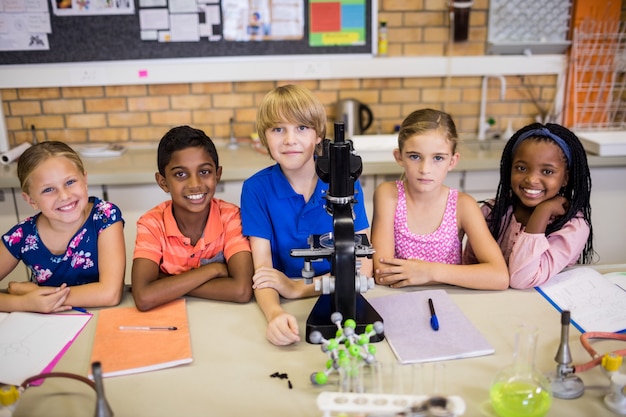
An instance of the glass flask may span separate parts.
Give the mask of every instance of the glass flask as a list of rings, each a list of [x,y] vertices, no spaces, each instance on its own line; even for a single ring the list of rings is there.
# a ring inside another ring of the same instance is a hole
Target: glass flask
[[[534,360],[538,331],[534,326],[521,325],[516,328],[515,339],[515,349],[512,364],[499,371],[496,375],[490,388],[490,398],[492,406],[499,417],[541,417],[547,414],[551,406],[552,396],[548,379],[534,368]]]

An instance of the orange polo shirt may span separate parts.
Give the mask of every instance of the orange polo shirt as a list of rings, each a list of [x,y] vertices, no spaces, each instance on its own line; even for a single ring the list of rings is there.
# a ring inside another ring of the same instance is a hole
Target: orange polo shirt
[[[145,258],[153,261],[158,264],[163,272],[169,275],[179,274],[213,261],[223,259],[228,260],[233,255],[239,252],[251,250],[248,239],[242,235],[242,228],[239,206],[217,199],[212,199],[209,216],[203,234],[196,244],[192,246],[189,238],[183,235],[180,231],[173,216],[171,200],[163,202],[142,215],[137,223],[137,234],[133,258]]]

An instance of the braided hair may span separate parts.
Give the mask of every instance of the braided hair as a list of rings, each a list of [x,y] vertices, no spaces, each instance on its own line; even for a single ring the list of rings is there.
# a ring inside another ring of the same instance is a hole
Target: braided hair
[[[594,254],[592,242],[593,238],[593,231],[591,221],[590,195],[591,191],[591,178],[585,150],[577,136],[572,132],[561,125],[549,123],[545,125],[538,123],[533,123],[519,130],[512,136],[503,149],[500,165],[500,180],[491,213],[487,221],[490,232],[496,240],[503,234],[511,220],[513,213],[507,216],[508,208],[520,204],[518,197],[512,192],[511,183],[512,162],[515,150],[521,141],[527,140],[540,141],[550,141],[557,144],[567,158],[566,164],[568,169],[568,180],[566,185],[561,191],[562,195],[569,201],[569,207],[565,215],[556,219],[547,226],[545,232],[546,236],[560,229],[580,212],[591,230],[578,263],[591,263]]]

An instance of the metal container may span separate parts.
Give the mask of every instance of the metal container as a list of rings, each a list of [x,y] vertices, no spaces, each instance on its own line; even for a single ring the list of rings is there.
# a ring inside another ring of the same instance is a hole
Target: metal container
[[[373,124],[373,114],[370,107],[354,99],[346,99],[340,101],[336,104],[335,115],[335,120],[338,122],[344,122],[345,128],[345,139],[352,139],[356,135],[361,135]]]

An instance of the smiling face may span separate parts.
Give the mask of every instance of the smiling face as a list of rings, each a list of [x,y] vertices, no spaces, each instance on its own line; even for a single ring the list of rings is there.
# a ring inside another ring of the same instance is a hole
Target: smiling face
[[[419,191],[428,191],[436,189],[443,184],[448,172],[455,166],[459,158],[459,154],[452,151],[453,144],[444,137],[441,133],[436,130],[432,130],[421,134],[417,134],[410,137],[403,143],[402,152],[398,149],[394,149],[394,156],[399,165],[403,167],[405,171],[405,176],[408,186]]]
[[[527,139],[518,145],[513,156],[511,174],[511,189],[525,207],[533,208],[542,202],[554,197],[559,193],[560,189],[566,185],[568,180],[568,173],[566,160],[564,154],[557,144],[550,140],[539,140]]]
[[[280,164],[283,171],[297,171],[309,164],[314,164],[314,156],[316,145],[320,143],[322,139],[317,135],[316,130],[312,127],[305,126],[290,122],[283,122],[276,123],[276,125],[266,129],[265,134],[267,140],[268,148],[273,159]]]
[[[28,181],[28,193],[23,193],[23,197],[35,210],[39,210],[51,223],[58,222],[66,224],[82,223],[84,219],[84,212],[88,203],[88,195],[86,175],[77,166],[74,162],[63,156],[52,156],[40,162],[40,163],[32,172]]]
[[[215,162],[208,152],[201,146],[181,149],[174,152],[164,170],[165,175],[156,174],[157,183],[165,191],[170,193],[175,210],[179,213],[183,211],[194,213],[202,213],[209,209],[211,200],[215,193],[216,187],[220,180],[222,171],[221,167],[216,166]]]

